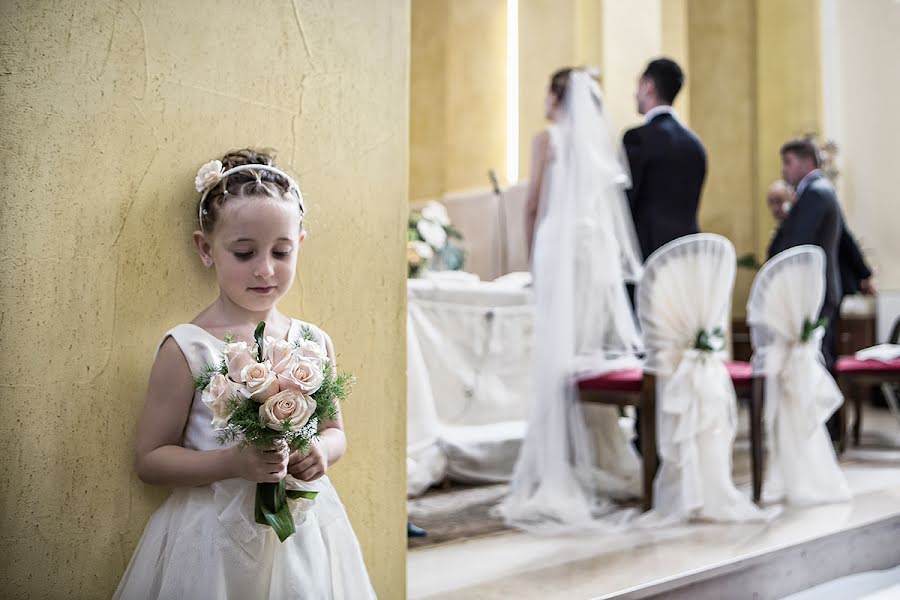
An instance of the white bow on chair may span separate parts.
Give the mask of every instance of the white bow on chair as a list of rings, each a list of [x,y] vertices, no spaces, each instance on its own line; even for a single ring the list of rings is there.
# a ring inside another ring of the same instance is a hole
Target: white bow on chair
[[[657,375],[658,442],[661,464],[654,485],[654,512],[663,516],[684,520],[694,518],[727,521],[761,519],[769,517],[734,487],[731,475],[731,455],[737,420],[735,391],[724,361],[724,333],[729,312],[735,272],[734,248],[726,238],[712,234],[698,234],[681,238],[665,245],[648,258],[638,294],[638,311],[647,350],[646,370]]]
[[[793,248],[781,253],[766,263],[755,278],[746,310],[754,348],[753,370],[765,376],[765,420],[770,453],[770,481],[779,492],[781,487],[788,502],[794,504],[812,504],[847,500],[850,495],[848,484],[839,466],[824,423],[843,402],[842,394],[824,364],[821,346],[827,323],[816,319],[824,298],[825,255],[821,248],[807,245]]]

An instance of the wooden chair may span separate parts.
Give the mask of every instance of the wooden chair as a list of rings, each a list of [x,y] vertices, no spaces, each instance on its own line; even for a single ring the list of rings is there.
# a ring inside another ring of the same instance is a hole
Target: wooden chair
[[[852,399],[854,405],[855,417],[853,428],[853,440],[854,446],[859,446],[862,424],[862,391],[875,385],[900,383],[900,358],[887,362],[870,360],[866,361],[857,360],[852,356],[845,356],[838,359],[835,368],[837,375],[837,380],[845,399],[838,413],[839,435],[839,453],[846,451],[848,421],[847,408],[848,400]],[[894,323],[888,341],[893,344],[900,343],[900,317]]]
[[[659,466],[656,439],[656,377],[639,369],[630,369],[597,376],[580,378],[577,382],[581,402],[621,406],[635,406],[641,411],[640,426],[640,446],[642,464],[643,510],[649,510],[653,505],[653,481]],[[754,377],[750,363],[739,361],[728,361],[726,365],[738,395],[748,395],[750,399],[750,425],[753,496],[755,502],[759,503],[762,486],[763,456],[763,379]]]
[[[860,440],[863,416],[862,403],[862,390],[867,389],[871,386],[886,383],[900,383],[900,358],[887,362],[871,360],[861,361],[849,355],[838,359],[836,366],[838,383],[845,398],[844,402],[839,410],[839,452],[843,453],[847,448],[848,424],[847,406],[851,399],[854,406],[855,420],[853,426],[853,445],[858,447]]]

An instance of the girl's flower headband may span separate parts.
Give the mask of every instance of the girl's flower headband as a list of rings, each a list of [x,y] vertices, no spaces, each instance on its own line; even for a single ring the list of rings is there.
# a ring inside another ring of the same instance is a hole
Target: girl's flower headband
[[[305,213],[303,198],[298,185],[289,175],[278,168],[263,164],[244,164],[225,170],[221,161],[215,159],[205,164],[199,169],[195,179],[195,189],[201,194],[198,217],[202,223],[204,201],[210,189],[227,177],[235,173],[249,170],[266,171],[282,176],[288,181],[290,190],[295,192],[299,200],[301,215]],[[260,181],[258,175],[256,180]]]

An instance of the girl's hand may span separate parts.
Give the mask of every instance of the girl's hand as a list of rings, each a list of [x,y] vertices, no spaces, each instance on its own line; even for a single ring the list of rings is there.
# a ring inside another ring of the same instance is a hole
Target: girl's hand
[[[231,448],[233,452],[232,458],[235,465],[238,477],[258,483],[268,482],[277,483],[285,477],[287,472],[289,453],[287,446],[282,443],[269,450],[262,450],[249,446],[242,448],[235,446]]]
[[[301,454],[298,450],[292,453],[287,467],[288,473],[299,480],[310,482],[320,478],[327,472],[328,462],[325,450],[320,440],[316,437],[312,441],[305,455]]]

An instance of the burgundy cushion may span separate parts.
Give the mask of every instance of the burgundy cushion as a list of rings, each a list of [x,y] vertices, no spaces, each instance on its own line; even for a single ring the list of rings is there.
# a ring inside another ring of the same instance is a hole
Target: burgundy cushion
[[[639,392],[642,386],[643,374],[642,369],[629,369],[627,370],[616,371],[597,376],[582,377],[578,381],[579,390],[590,390],[624,392]],[[751,385],[752,377],[752,368],[749,362],[737,361],[726,361],[726,367],[733,382],[736,387],[747,387]]]
[[[726,366],[733,383],[737,387],[749,387],[751,384],[753,374],[751,365],[749,362],[739,361],[726,361]]]
[[[591,390],[625,392],[640,392],[642,386],[643,374],[642,369],[628,369],[626,370],[616,371],[597,376],[592,376],[579,378],[578,383],[579,390]]]
[[[873,360],[858,360],[852,356],[845,356],[838,359],[836,366],[836,370],[841,374],[857,374],[876,373],[881,374],[893,372],[900,374],[900,357],[888,362]]]

